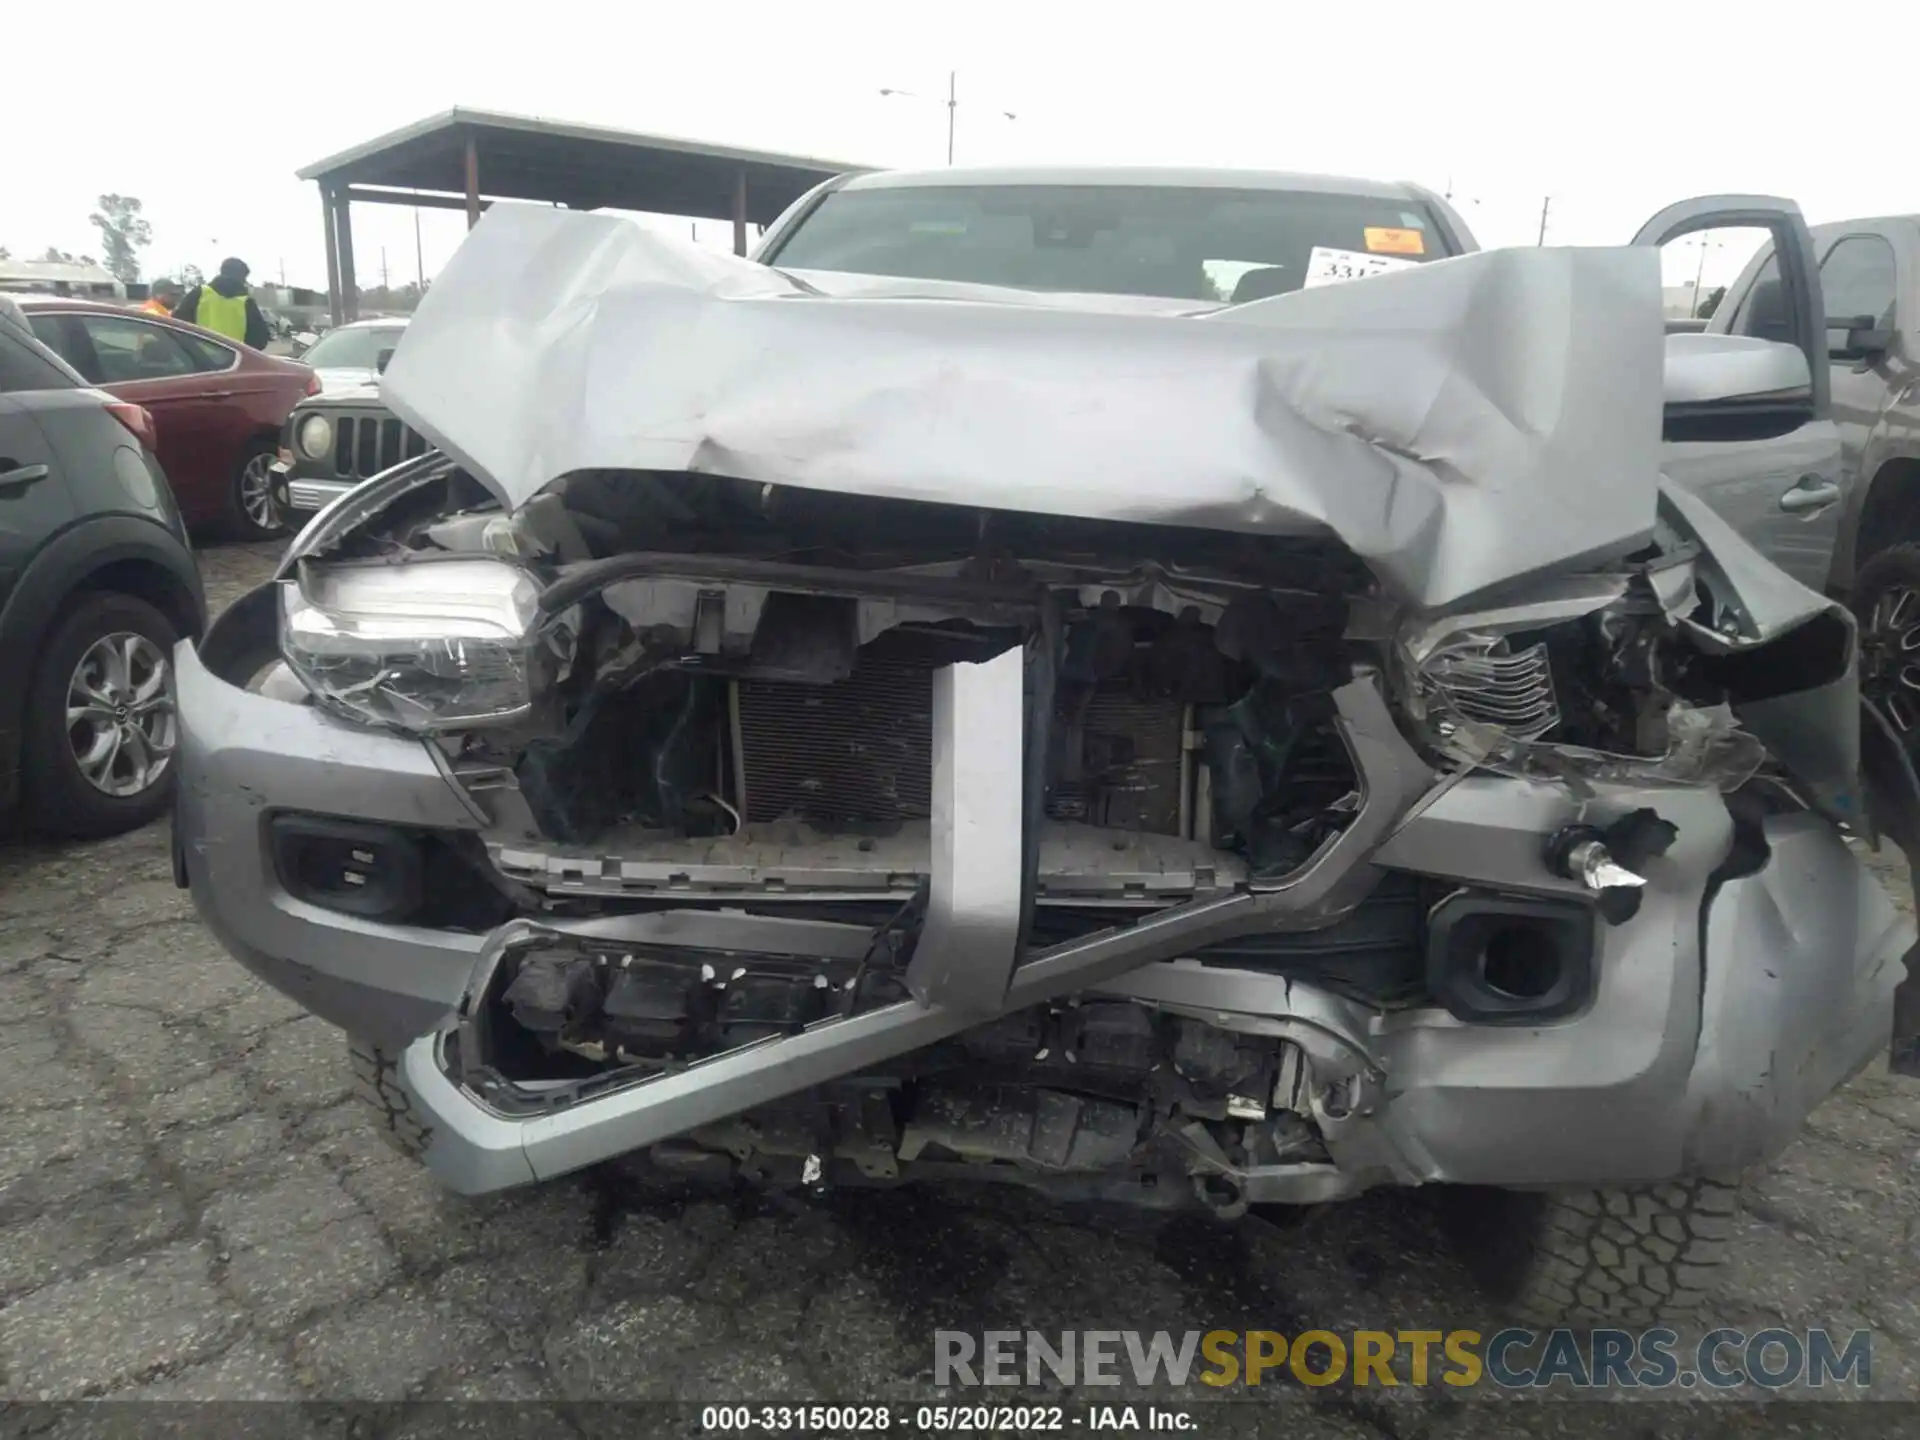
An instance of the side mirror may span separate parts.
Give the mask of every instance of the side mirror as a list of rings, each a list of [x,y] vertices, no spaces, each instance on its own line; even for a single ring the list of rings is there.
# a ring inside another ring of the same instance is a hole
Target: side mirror
[[[1885,355],[1891,348],[1894,333],[1890,330],[1878,328],[1875,318],[1867,314],[1848,317],[1828,317],[1826,322],[1828,333],[1829,358],[1833,360],[1870,361]],[[1841,343],[1835,344],[1836,332],[1841,335]]]
[[[386,348],[378,352],[376,363],[376,371],[384,374],[395,352],[395,348]]]
[[[1665,421],[1662,434],[1667,441],[1708,441],[1757,440],[1787,434],[1812,419],[1816,413],[1811,370],[1805,353],[1798,346],[1745,336],[1680,332],[1666,336],[1664,379]]]

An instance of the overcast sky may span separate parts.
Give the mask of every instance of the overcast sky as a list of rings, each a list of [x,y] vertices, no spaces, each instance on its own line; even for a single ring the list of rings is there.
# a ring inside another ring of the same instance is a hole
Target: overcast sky
[[[1549,194],[1548,243],[1618,244],[1667,201],[1709,191],[1791,195],[1814,221],[1920,209],[1920,190],[1897,125],[1898,82],[1920,50],[1920,6],[1893,0],[1832,0],[1793,24],[1755,5],[1703,0],[1564,6],[1484,0],[1299,4],[975,0],[939,6],[848,1],[451,6],[346,0],[291,7],[185,0],[162,7],[107,1],[86,6],[15,5],[5,23],[9,98],[0,242],[22,257],[48,247],[99,254],[87,216],[103,190],[140,196],[155,231],[144,274],[242,255],[260,279],[321,286],[324,264],[317,189],[292,178],[297,167],[457,104],[884,165],[944,164],[947,71],[959,72],[958,162],[1194,163],[1329,172],[1448,185],[1484,245],[1532,244]],[[353,208],[360,283],[379,282],[382,246],[395,285],[415,275],[413,219],[404,208]],[[463,215],[423,212],[424,265],[430,277],[464,234]],[[1709,250],[1707,283],[1729,280],[1744,256]],[[1669,258],[1669,280],[1691,276],[1693,253]],[[730,244],[728,226],[710,224],[699,238]],[[881,86],[916,90],[926,99],[882,98]]]

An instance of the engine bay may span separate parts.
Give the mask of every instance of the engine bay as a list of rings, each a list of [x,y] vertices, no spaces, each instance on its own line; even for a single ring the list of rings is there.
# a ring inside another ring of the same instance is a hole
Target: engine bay
[[[493,765],[525,804],[529,832],[501,844],[496,858],[515,879],[589,886],[580,864],[616,853],[644,866],[610,893],[627,893],[675,865],[733,871],[736,885],[765,889],[747,873],[847,872],[845,863],[804,864],[801,855],[834,853],[871,876],[860,893],[886,895],[922,871],[931,809],[933,683],[939,669],[1023,650],[1030,689],[1053,701],[1026,729],[1041,753],[1039,842],[1060,854],[1056,892],[1078,892],[1072,877],[1104,869],[1185,878],[1184,886],[1290,872],[1338,830],[1355,802],[1355,776],[1326,697],[1353,672],[1348,610],[1366,575],[1339,547],[1248,542],[1197,530],[1169,549],[1164,530],[880,502],[690,478],[587,476],[565,482],[541,522],[566,532],[563,563],[542,607],[566,629],[570,665],[538,722],[517,732],[470,735],[458,763],[475,772]],[[427,529],[427,544],[467,541],[458,520]],[[856,555],[842,546],[849,532],[868,537]],[[1166,886],[1140,880],[1142,903]],[[1110,860],[1089,859],[1104,835]]]

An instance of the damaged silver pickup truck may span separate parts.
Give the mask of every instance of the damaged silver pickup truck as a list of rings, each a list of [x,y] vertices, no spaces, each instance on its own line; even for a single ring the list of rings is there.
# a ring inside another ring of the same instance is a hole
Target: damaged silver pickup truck
[[[336,500],[294,543],[278,575],[177,654],[181,730],[176,869],[239,961],[344,1030],[380,1121],[450,1187],[473,1194],[526,1184],[624,1155],[786,1187],[1002,1179],[1065,1197],[1214,1211],[1333,1201],[1382,1184],[1475,1186],[1463,1236],[1521,1314],[1623,1321],[1679,1312],[1704,1293],[1742,1171],[1779,1151],[1815,1105],[1888,1046],[1912,933],[1846,839],[1920,835],[1914,772],[1857,690],[1848,611],[1782,571],[1689,485],[1694,470],[1835,463],[1817,279],[1794,206],[1747,196],[1675,206],[1628,247],[1479,252],[1447,206],[1418,189],[1262,175],[953,172],[836,181],[796,205],[752,262],[701,250],[612,217],[495,206],[427,297],[384,383],[387,403],[436,447]],[[1805,343],[1662,333],[1657,243],[1719,223],[1771,229]]]

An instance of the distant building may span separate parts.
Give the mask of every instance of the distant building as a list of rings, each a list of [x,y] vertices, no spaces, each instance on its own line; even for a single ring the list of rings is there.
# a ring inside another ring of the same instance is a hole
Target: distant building
[[[114,276],[99,265],[57,261],[0,259],[0,291],[53,294],[112,301],[126,298],[126,289]]]

